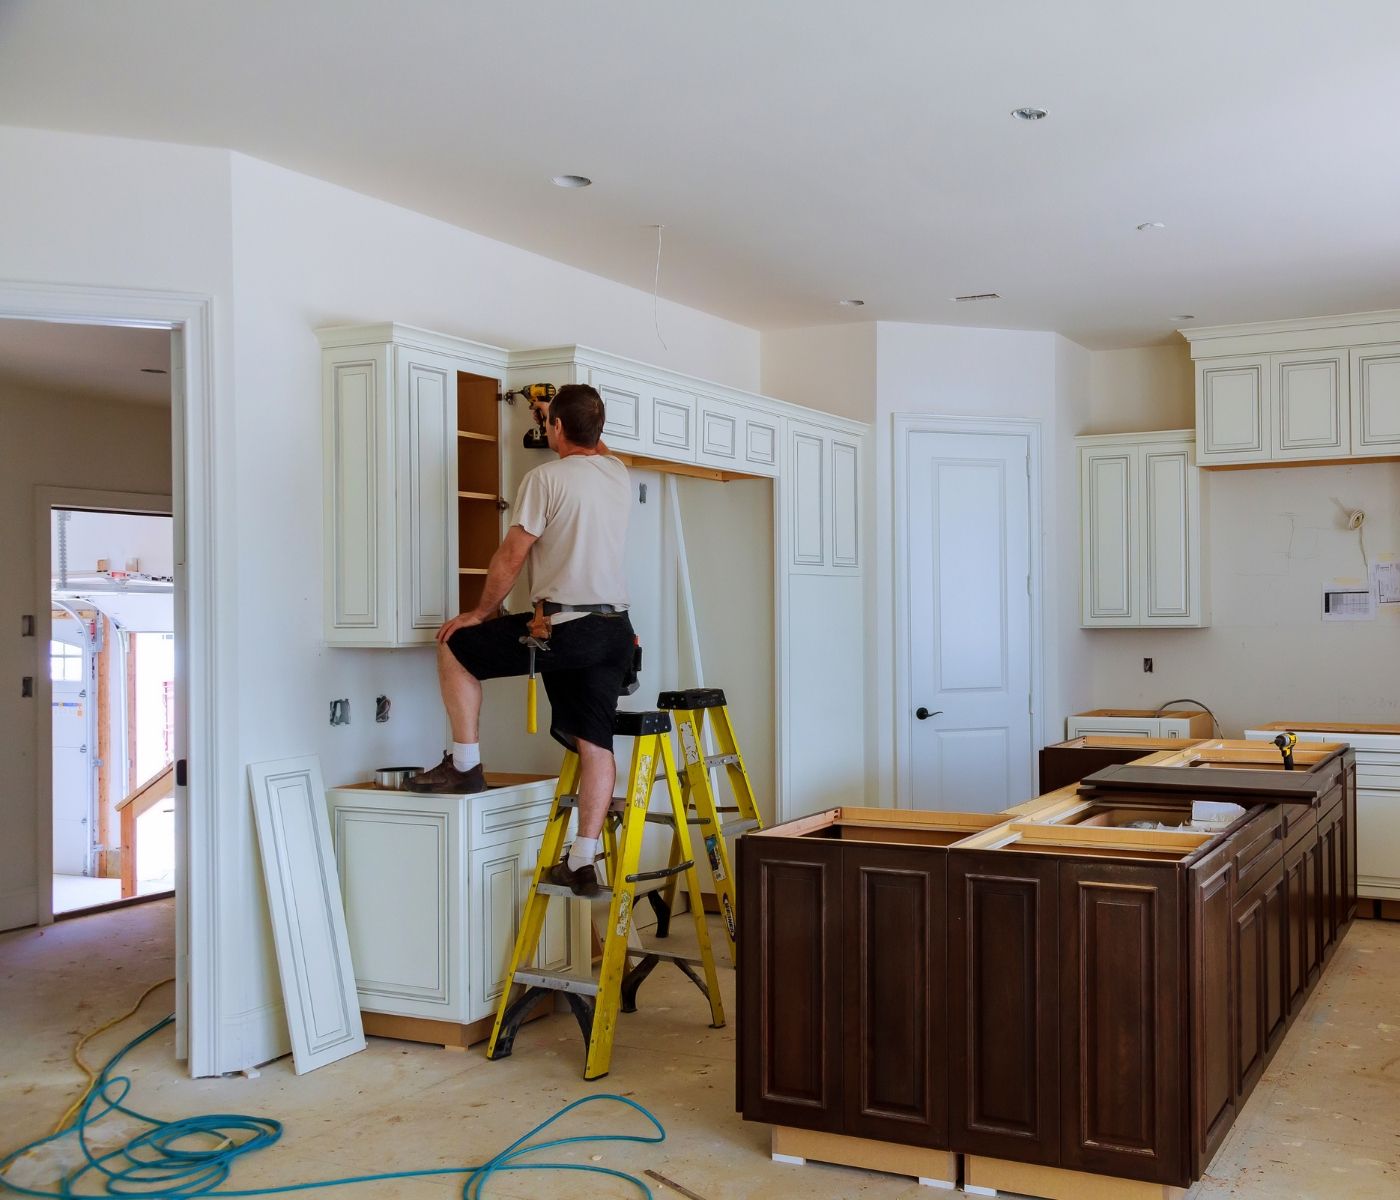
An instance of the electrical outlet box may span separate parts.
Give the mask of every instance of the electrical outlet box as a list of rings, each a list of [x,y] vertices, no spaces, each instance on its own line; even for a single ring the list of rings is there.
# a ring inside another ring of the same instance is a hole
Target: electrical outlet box
[[[1143,662],[1143,671],[1146,673],[1153,673],[1154,669],[1154,660],[1150,657],[1144,657]]]

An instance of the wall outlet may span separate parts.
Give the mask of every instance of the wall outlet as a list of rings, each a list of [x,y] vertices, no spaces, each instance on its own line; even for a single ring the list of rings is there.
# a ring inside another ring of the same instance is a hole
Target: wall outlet
[[[1143,657],[1143,671],[1146,673],[1153,673],[1154,669],[1154,660],[1150,657]]]

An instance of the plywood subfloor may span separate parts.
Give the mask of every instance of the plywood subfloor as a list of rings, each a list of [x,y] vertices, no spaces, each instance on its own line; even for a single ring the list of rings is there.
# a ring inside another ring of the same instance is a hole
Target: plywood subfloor
[[[661,1173],[708,1200],[928,1200],[932,1193],[909,1180],[830,1166],[791,1167],[769,1161],[769,1128],[741,1122],[733,1112],[734,1029],[708,1030],[701,996],[675,972],[658,971],[640,993],[644,1010],[621,1019],[611,1076],[589,1086],[578,1077],[582,1049],[572,1018],[557,1015],[523,1028],[512,1060],[490,1064],[477,1047],[465,1054],[373,1038],[368,1051],[299,1079],[287,1059],[268,1065],[257,1079],[189,1080],[174,1061],[168,1031],[130,1058],[136,1108],[166,1116],[219,1111],[271,1115],[287,1125],[281,1144],[240,1167],[228,1187],[273,1185],[358,1172],[473,1163],[498,1150],[571,1099],[602,1090],[625,1093],[651,1108],[669,1131],[664,1145],[573,1147],[573,1160]],[[1369,1200],[1400,1194],[1400,923],[1358,922],[1202,1183],[1189,1194],[1202,1200],[1274,1200],[1278,1197]],[[0,936],[0,1132],[0,1153],[47,1130],[80,1087],[67,1055],[77,1033],[126,1008],[145,985],[172,972],[173,905],[164,901]],[[578,1194],[596,1200],[636,1196],[604,1177],[533,1175],[504,1176],[487,1194],[514,1200]],[[356,1200],[360,1197],[447,1200],[460,1193],[460,1179],[444,1178],[299,1194],[309,1198]],[[97,1040],[90,1055],[96,1062],[171,1008],[168,988],[149,1000],[138,1020]],[[577,1117],[566,1132],[614,1130],[626,1121],[602,1115]],[[725,971],[726,1005],[733,1018],[733,975]],[[651,1181],[658,1200],[677,1194]]]

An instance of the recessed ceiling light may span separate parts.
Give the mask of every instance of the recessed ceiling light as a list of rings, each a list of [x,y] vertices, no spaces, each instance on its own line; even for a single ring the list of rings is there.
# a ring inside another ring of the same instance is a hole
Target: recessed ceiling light
[[[956,296],[951,299],[955,302],[967,302],[991,300],[1001,299],[998,293],[990,292],[988,293],[968,294]]]
[[[1148,221],[1136,225],[1136,230],[1143,232],[1164,229],[1165,223],[1158,221]]]
[[[555,186],[572,189],[583,188],[590,186],[592,181],[589,177],[565,174],[552,177],[551,181]]]
[[[1036,107],[1019,107],[1011,110],[1011,115],[1018,120],[1034,122],[1043,119],[1048,115],[1046,110]]]
[[[838,301],[839,305],[850,307],[859,307],[864,306],[865,302],[863,299],[843,298]]]
[[[140,368],[141,372],[156,375],[163,375],[168,374],[167,370],[160,368]]]
[[[1172,320],[1183,321],[1187,321],[1196,319],[1194,314],[1176,314],[1172,316]]]

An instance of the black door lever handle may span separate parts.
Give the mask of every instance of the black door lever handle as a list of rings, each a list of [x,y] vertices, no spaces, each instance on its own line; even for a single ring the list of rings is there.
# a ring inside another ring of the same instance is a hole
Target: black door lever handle
[[[942,710],[931,711],[922,706],[915,710],[915,715],[918,720],[922,721],[934,716],[942,715]]]

